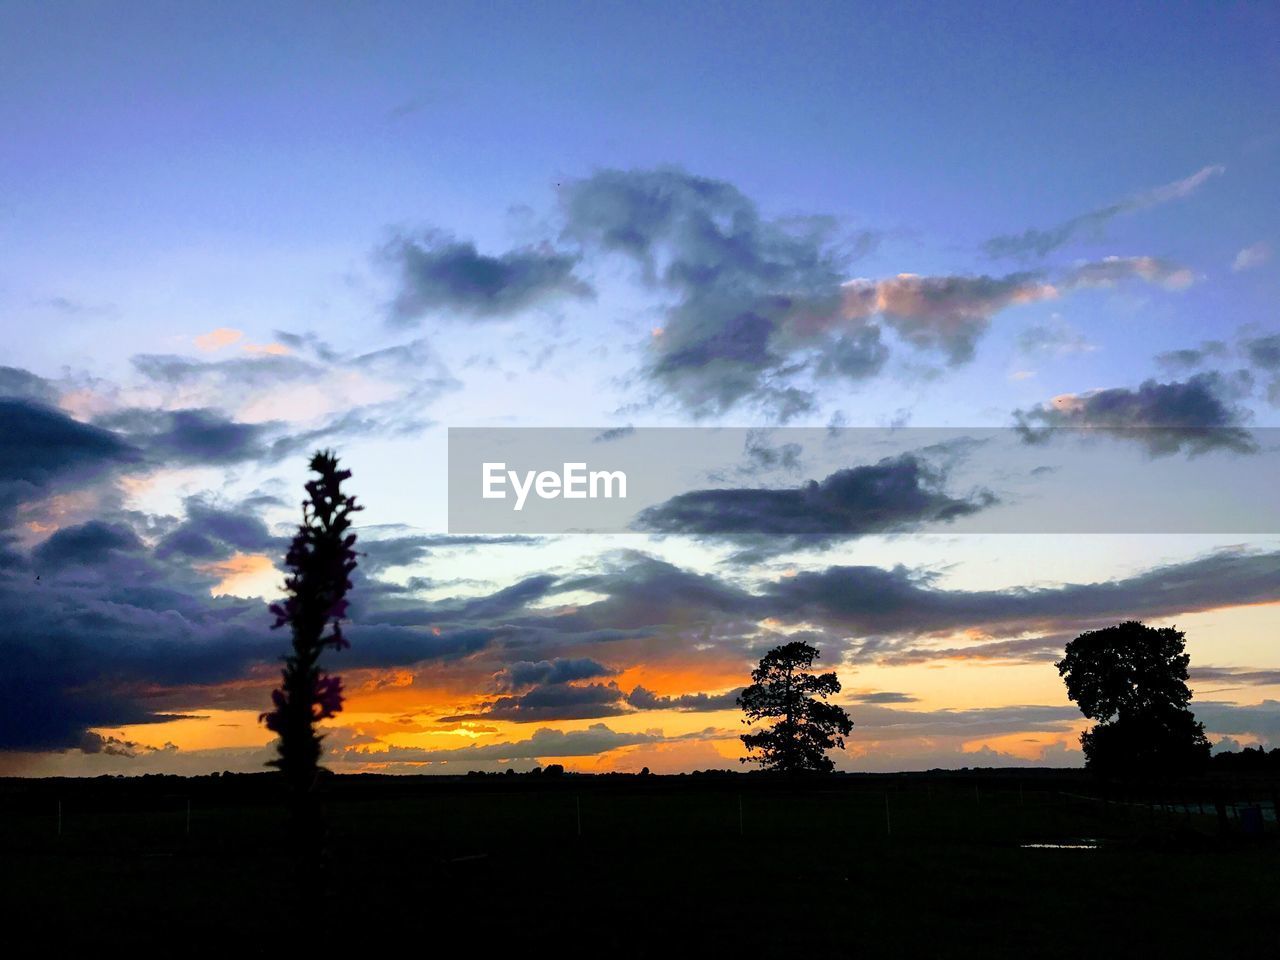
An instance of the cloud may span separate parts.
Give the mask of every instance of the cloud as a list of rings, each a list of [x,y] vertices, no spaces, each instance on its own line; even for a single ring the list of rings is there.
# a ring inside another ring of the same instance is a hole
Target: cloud
[[[0,397],[27,401],[51,407],[56,405],[58,398],[58,391],[45,379],[20,368],[0,366]]]
[[[1280,333],[1266,336],[1246,339],[1242,345],[1249,363],[1255,368],[1270,376],[1267,388],[1267,396],[1270,403],[1280,406]]]
[[[396,322],[410,323],[434,311],[449,319],[461,314],[474,320],[490,320],[510,316],[527,308],[559,298],[587,298],[593,295],[592,288],[574,274],[580,258],[545,246],[524,248],[493,256],[480,253],[472,243],[453,240],[440,234],[421,237],[397,237],[384,248],[382,255],[397,271],[398,289],[391,306],[391,316]]]
[[[1258,670],[1254,669],[1224,668],[1208,666],[1195,666],[1190,669],[1192,682],[1205,682],[1224,683],[1229,686],[1243,685],[1280,686],[1280,669],[1268,669]]]
[[[1250,362],[1258,368],[1269,371],[1280,372],[1280,333],[1246,340],[1243,345]]]
[[[92,731],[86,731],[77,747],[82,753],[92,755],[100,754],[131,759],[150,753],[178,750],[171,742],[160,748],[148,746],[113,736],[104,736]]]
[[[546,684],[563,684],[571,682],[612,676],[619,672],[592,659],[585,658],[561,658],[537,661],[518,661],[505,667],[494,676],[495,687],[500,691],[509,692]]]
[[[977,512],[997,502],[989,491],[978,491],[960,499],[944,492],[945,472],[915,454],[904,454],[871,464],[847,468],[799,487],[779,489],[745,488],[704,489],[683,493],[640,513],[634,526],[648,532],[709,536],[750,534],[815,536],[851,536],[898,531],[929,523],[947,522]]]
[[[37,570],[46,571],[74,565],[97,565],[111,561],[118,553],[137,553],[143,550],[143,544],[133,530],[123,525],[94,520],[83,524],[59,529],[38,545],[31,556]]]
[[[195,337],[193,341],[198,350],[209,352],[213,352],[234,344],[243,339],[244,335],[242,331],[231,328],[219,327],[207,333]]]
[[[103,421],[150,437],[158,456],[223,456],[228,462],[253,459],[276,460],[346,435],[407,436],[431,425],[422,412],[443,393],[459,386],[426,340],[421,338],[364,353],[343,354],[315,336],[277,331],[275,335],[292,354],[262,352],[212,362],[175,355],[141,354],[130,359],[137,373],[164,393],[160,404],[148,408],[118,410],[106,415]]]
[[[534,687],[522,694],[501,696],[473,711],[441,717],[442,722],[473,720],[501,720],[517,722],[588,719],[618,715],[626,712],[623,692],[614,684],[582,684],[553,683]]]
[[[1173,290],[1183,290],[1195,281],[1195,275],[1187,268],[1162,258],[1143,256],[1128,257],[1110,256],[1101,260],[1084,263],[1067,272],[1060,284],[1066,289],[1091,288],[1109,288],[1129,279],[1138,279]]]
[[[710,712],[735,709],[742,689],[738,688],[718,694],[709,694],[702,692],[672,696],[658,695],[642,686],[636,686],[626,698],[628,704],[638,710],[674,710],[684,712]]]
[[[1212,358],[1221,358],[1227,354],[1227,346],[1223,341],[1205,341],[1197,348],[1185,348],[1161,353],[1156,356],[1156,363],[1168,370],[1180,372],[1198,368],[1204,365]]]
[[[346,758],[385,763],[436,764],[443,763],[460,767],[468,764],[528,759],[593,756],[626,746],[666,740],[660,733],[617,733],[604,724],[592,724],[587,729],[567,732],[548,728],[538,729],[526,740],[494,743],[450,749],[395,747],[381,751],[358,748],[347,751]]]
[[[790,623],[810,623],[869,639],[859,649],[872,657],[911,650],[944,660],[956,656],[955,645],[939,650],[927,645],[876,645],[877,638],[949,637],[958,631],[972,631],[980,638],[962,648],[990,656],[983,642],[1013,638],[1026,646],[998,651],[1010,660],[1029,654],[1034,661],[1049,643],[1060,646],[1073,633],[1125,619],[1155,619],[1203,610],[1280,600],[1280,554],[1221,551],[1191,561],[1159,567],[1124,579],[1046,588],[1023,588],[1000,591],[950,591],[934,587],[929,576],[902,567],[836,566],[819,571],[802,571],[767,584],[755,604],[760,613]]]
[[[1082,334],[1056,316],[1051,323],[1035,325],[1024,330],[1018,335],[1017,344],[1019,350],[1028,355],[1052,355],[1061,356],[1078,353],[1092,352],[1098,348]]]
[[[229,508],[219,507],[199,497],[192,497],[185,500],[185,519],[168,531],[156,545],[155,554],[159,559],[180,558],[202,561],[220,560],[238,553],[260,554],[268,551],[281,553],[286,538],[273,536],[263,521],[245,503]]]
[[[1144,445],[1151,456],[1165,456],[1185,451],[1192,456],[1218,449],[1241,453],[1257,452],[1256,442],[1242,425],[1247,413],[1229,402],[1230,385],[1219,373],[1201,373],[1187,380],[1163,383],[1148,379],[1135,390],[1124,388],[1101,389],[1080,394],[1064,394],[1041,406],[1015,412],[1016,428],[1027,443],[1047,441],[1056,429],[1101,429],[1110,435],[1130,439]]]
[[[1057,297],[1058,290],[1033,273],[1015,273],[1003,277],[979,276],[921,276],[906,273],[884,280],[851,280],[843,285],[842,315],[846,320],[868,318],[879,314],[909,345],[921,350],[936,350],[946,355],[950,363],[958,364],[972,360],[977,341],[987,330],[994,315],[1007,307]]]
[[[869,691],[858,693],[853,693],[848,696],[849,701],[857,703],[882,705],[887,704],[897,704],[917,702],[918,698],[905,693],[892,691]]]
[[[1270,259],[1272,252],[1270,245],[1261,241],[1239,251],[1233,260],[1232,267],[1233,272],[1242,272],[1254,269],[1266,263]]]
[[[1217,735],[1247,736],[1270,747],[1280,746],[1280,701],[1264,700],[1257,704],[1245,705],[1208,701],[1193,702],[1193,709],[1198,720],[1204,723],[1207,732]]]
[[[770,220],[762,217],[755,203],[730,184],[667,167],[653,170],[604,170],[563,187],[564,238],[590,250],[623,255],[639,265],[645,284],[675,294],[663,328],[651,340],[653,354],[644,372],[657,389],[699,416],[724,412],[739,404],[756,405],[783,420],[811,408],[811,396],[789,384],[796,348],[821,345],[806,331],[809,326],[823,327],[839,313],[840,287],[846,266],[857,253],[837,242],[831,221],[820,219]],[[828,362],[826,372],[866,377],[878,371],[882,359],[866,340],[861,363],[851,364],[847,353]],[[853,245],[865,251],[875,240],[865,233]]]
[[[1130,277],[1181,289],[1194,279],[1188,270],[1154,257],[1116,257],[1075,267],[1056,283],[1033,271],[1000,276],[900,274],[883,278],[848,278],[855,257],[875,245],[875,235],[865,233],[851,243],[842,241],[831,218],[769,219],[733,184],[668,167],[651,170],[603,170],[563,187],[563,241],[579,244],[585,255],[599,252],[627,257],[639,267],[641,280],[650,288],[672,296],[663,326],[653,329],[641,374],[658,400],[677,403],[696,418],[719,415],[739,407],[752,407],[779,423],[815,410],[817,381],[860,382],[881,374],[891,357],[887,333],[912,350],[940,354],[953,366],[969,362],[996,314],[1013,307],[1048,300],[1074,290],[1111,286]]]
[[[379,574],[393,568],[420,564],[439,551],[455,549],[473,550],[478,547],[490,547],[508,545],[537,545],[545,542],[545,538],[526,535],[494,535],[411,534],[391,537],[362,537],[360,549],[361,554],[360,569],[365,575]]]
[[[1075,706],[1021,705],[965,709],[913,710],[870,704],[850,709],[855,723],[854,740],[865,738],[879,741],[943,735],[970,739],[1033,731],[1068,732],[1081,720],[1079,710]]]
[[[112,432],[75,420],[59,411],[29,400],[0,399],[0,525],[7,525],[12,510],[20,503],[42,498],[60,490],[82,486],[107,474],[115,468],[137,463],[141,452]]]
[[[1120,215],[1154,207],[1189,196],[1211,178],[1225,173],[1225,166],[1209,165],[1184,178],[1140,193],[1118,202],[1087,212],[1048,229],[1029,229],[1019,234],[1009,234],[993,237],[984,244],[985,253],[993,257],[1043,257],[1082,235],[1098,236],[1109,222]]]
[[[273,447],[267,438],[278,430],[279,424],[243,423],[228,417],[217,410],[206,408],[171,410],[131,408],[100,417],[97,423],[124,435],[157,462],[178,465],[225,465],[251,460],[269,459],[294,450],[294,444]]]

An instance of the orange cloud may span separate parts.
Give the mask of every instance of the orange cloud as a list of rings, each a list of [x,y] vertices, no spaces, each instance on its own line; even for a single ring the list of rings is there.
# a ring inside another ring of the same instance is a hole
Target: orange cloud
[[[274,595],[279,592],[281,575],[275,567],[272,559],[264,554],[237,553],[224,560],[195,565],[195,569],[200,572],[220,577],[219,582],[209,589],[212,596],[229,595],[245,597]]]
[[[244,335],[242,331],[226,327],[220,327],[209,332],[195,337],[193,341],[196,347],[203,352],[214,352],[236,343],[242,339]]]

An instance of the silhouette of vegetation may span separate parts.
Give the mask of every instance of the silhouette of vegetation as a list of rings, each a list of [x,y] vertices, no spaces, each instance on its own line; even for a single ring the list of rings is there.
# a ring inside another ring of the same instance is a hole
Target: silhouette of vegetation
[[[1068,694],[1086,717],[1098,722],[1080,738],[1088,769],[1105,776],[1183,774],[1203,771],[1211,749],[1203,728],[1187,706],[1193,696],[1187,685],[1189,656],[1185,652],[1185,633],[1174,628],[1152,628],[1134,620],[1083,634],[1066,645],[1064,658],[1055,665],[1067,686]]]
[[[798,640],[769,650],[752,672],[753,683],[744,689],[737,702],[747,715],[744,723],[753,724],[763,720],[776,720],[772,727],[741,735],[749,755],[742,762],[756,762],[766,769],[789,773],[830,772],[835,766],[826,753],[831,749],[844,747],[844,738],[852,731],[853,723],[843,708],[823,701],[841,690],[836,673],[811,674],[813,662],[821,655],[815,647]]]
[[[339,469],[337,457],[323,450],[312,457],[309,468],[319,476],[306,484],[307,499],[303,501],[303,520],[284,560],[291,572],[285,583],[287,598],[269,608],[276,618],[273,628],[289,625],[292,637],[292,651],[285,659],[281,686],[272,693],[273,709],[259,717],[278,737],[278,757],[271,762],[284,776],[297,829],[303,838],[319,826],[319,806],[313,793],[319,771],[322,735],[317,732],[318,723],[342,711],[342,678],[328,673],[318,664],[321,655],[327,648],[340,649],[348,646],[340,625],[347,612],[346,594],[351,587],[350,575],[356,566],[355,534],[349,532],[352,514],[362,508],[340,488],[351,472]]]
[[[1259,773],[1280,774],[1280,748],[1273,748],[1269,751],[1260,745],[1245,747],[1238,751],[1228,751],[1216,754],[1211,759],[1211,767],[1216,770],[1244,773]]]

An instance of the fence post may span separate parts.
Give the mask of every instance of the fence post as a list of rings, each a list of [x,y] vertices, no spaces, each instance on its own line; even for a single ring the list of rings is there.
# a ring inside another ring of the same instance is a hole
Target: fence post
[[[580,795],[575,795],[575,805],[577,829],[577,835],[580,839],[582,836],[582,823],[581,814]]]
[[[741,837],[745,835],[744,830],[743,798],[741,792],[738,795],[738,816],[739,836]]]
[[[887,791],[884,795],[886,830],[886,836],[891,837],[892,834],[891,823],[889,795]]]
[[[61,838],[63,831],[63,816],[62,803],[61,799],[57,799],[57,835]]]

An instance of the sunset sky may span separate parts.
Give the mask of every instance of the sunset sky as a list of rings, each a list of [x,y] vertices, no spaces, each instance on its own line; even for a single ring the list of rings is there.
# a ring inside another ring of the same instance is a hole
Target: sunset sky
[[[738,462],[697,484],[710,514],[749,490],[798,491],[837,474],[813,449],[788,447],[788,428],[1111,428],[1108,439],[1154,490],[1184,464],[1239,474],[1258,498],[1273,493],[1280,408],[1280,11],[1268,4],[231,4],[70,3],[5,5],[0,12],[0,318],[0,774],[81,775],[262,770],[272,738],[260,723],[288,637],[269,628],[312,449],[335,448],[363,505],[349,648],[328,660],[349,694],[330,730],[325,761],[333,770],[448,773],[561,763],[571,770],[675,772],[740,766],[742,725],[733,700],[766,649],[797,637],[818,645],[856,725],[838,770],[1080,763],[1081,718],[1052,665],[1079,632],[1132,618],[1186,630],[1196,713],[1216,745],[1280,744],[1280,534],[1274,521],[1226,533],[994,533],[918,527],[951,512],[997,516],[1017,478],[959,486],[964,447],[837,465],[854,486],[822,485],[834,524],[812,536],[724,535],[660,511],[644,533],[473,535],[447,529],[448,427],[750,428]],[[849,529],[871,479],[893,481],[892,524]],[[1071,447],[1048,443],[1031,477],[1069,476]]]

